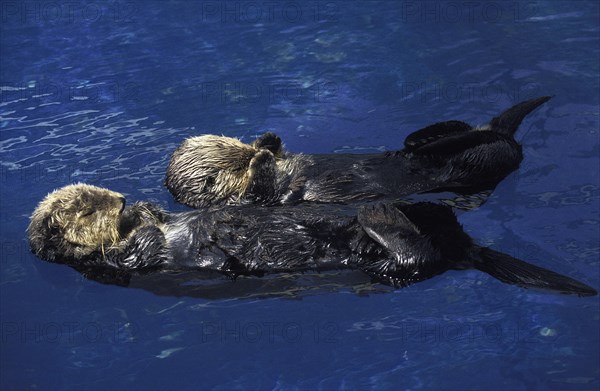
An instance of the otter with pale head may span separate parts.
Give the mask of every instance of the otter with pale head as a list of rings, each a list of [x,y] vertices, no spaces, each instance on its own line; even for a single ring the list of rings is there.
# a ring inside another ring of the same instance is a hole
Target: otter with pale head
[[[472,194],[494,189],[499,182],[518,168],[523,158],[521,145],[514,139],[515,132],[528,114],[551,98],[546,96],[519,103],[500,114],[484,126],[475,127],[460,121],[440,122],[414,132],[406,137],[403,150],[378,154],[337,154],[309,155],[289,153],[282,148],[281,138],[272,133],[266,133],[251,144],[245,144],[236,139],[222,136],[204,135],[187,139],[173,153],[168,167],[165,184],[176,200],[191,207],[198,208],[216,204],[236,205],[249,203],[271,205],[307,202],[349,204],[376,200],[388,202],[419,193],[450,190],[463,194]]]
[[[34,254],[48,261],[68,264],[78,270],[94,268],[105,270],[147,273],[166,271],[214,271],[233,278],[243,275],[261,276],[267,273],[322,271],[345,269],[360,270],[383,284],[401,287],[430,278],[451,269],[479,269],[504,282],[528,288],[537,288],[584,296],[595,295],[594,289],[573,279],[519,260],[497,251],[476,245],[463,230],[449,207],[429,203],[401,204],[397,205],[378,203],[361,207],[356,215],[340,213],[340,209],[324,205],[306,205],[302,207],[258,208],[246,206],[175,213],[168,213],[152,203],[138,202],[124,209],[124,197],[119,193],[89,185],[77,184],[66,186],[48,195],[34,211],[28,230],[30,246]]]

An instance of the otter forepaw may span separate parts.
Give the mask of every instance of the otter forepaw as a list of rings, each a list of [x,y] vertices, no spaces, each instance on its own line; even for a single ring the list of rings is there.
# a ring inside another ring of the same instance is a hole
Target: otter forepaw
[[[270,132],[267,132],[255,140],[252,144],[255,148],[260,149],[265,149],[269,151],[277,157],[281,157],[282,153],[282,142],[280,137],[274,133]]]
[[[249,165],[251,169],[259,170],[265,168],[265,166],[272,165],[274,168],[275,160],[273,154],[268,150],[261,150],[252,158]]]
[[[254,156],[250,162],[249,169],[250,176],[249,179],[249,184],[246,195],[256,201],[267,201],[271,199],[275,193],[276,179],[276,165],[275,158],[269,150],[261,150]]]

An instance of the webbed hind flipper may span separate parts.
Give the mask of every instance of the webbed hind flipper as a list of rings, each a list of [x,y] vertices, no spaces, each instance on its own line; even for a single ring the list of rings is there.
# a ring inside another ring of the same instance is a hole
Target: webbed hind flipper
[[[501,180],[517,169],[523,158],[521,146],[509,136],[492,131],[473,131],[439,139],[416,150],[408,157],[415,162],[416,167],[426,166],[434,167],[438,170],[435,174],[436,179],[441,184],[434,191],[449,190],[462,193],[477,192],[494,189]]]
[[[473,132],[460,133],[446,137],[437,139],[410,151],[416,155],[426,155],[443,157],[444,156],[452,156],[457,155],[467,150],[487,144],[492,144],[498,142],[508,142],[506,136],[501,134],[489,131],[471,131]]]
[[[441,138],[470,131],[472,129],[471,125],[461,121],[452,120],[444,122],[436,123],[414,132],[407,136],[404,142],[405,148],[408,153],[423,146],[431,143]]]
[[[593,296],[597,295],[597,291],[592,287],[571,278],[512,257],[508,255],[489,248],[479,247],[479,253],[474,262],[474,267],[489,274],[493,277],[505,283],[520,286],[525,288],[529,288],[554,291],[566,294],[572,294],[580,296]]]
[[[377,203],[373,205],[368,205],[361,208],[358,213],[358,221],[361,226],[369,236],[390,251],[395,252],[400,243],[401,238],[411,235],[420,235],[420,231],[408,218],[405,214],[391,204]]]
[[[369,237],[381,246],[387,251],[388,256],[374,261],[365,259],[358,266],[364,271],[387,284],[402,287],[429,278],[446,270],[441,263],[441,257],[438,250],[434,247],[429,238],[423,235],[411,220],[398,209],[389,204],[378,203],[374,205],[370,205],[360,208],[358,215],[358,222]]]
[[[520,124],[526,116],[538,107],[552,98],[551,96],[543,96],[522,102],[508,109],[499,115],[499,116],[492,119],[489,124],[492,130],[506,135],[513,136]]]

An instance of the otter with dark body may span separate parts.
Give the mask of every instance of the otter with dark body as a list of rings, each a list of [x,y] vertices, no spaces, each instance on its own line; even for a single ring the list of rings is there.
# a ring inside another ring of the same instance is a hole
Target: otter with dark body
[[[531,112],[551,98],[547,96],[522,102],[505,111],[485,126],[476,128],[460,121],[450,121],[438,123],[412,133],[404,141],[404,150],[382,154],[344,154],[308,155],[287,153],[283,150],[280,138],[272,133],[267,133],[248,146],[233,138],[208,135],[195,137],[185,140],[174,153],[169,164],[165,184],[178,202],[197,208],[215,204],[239,204],[250,203],[273,204],[294,204],[299,202],[348,203],[377,200],[388,201],[418,193],[451,190],[466,194],[492,189],[504,178],[518,168],[523,158],[521,147],[513,137],[523,119]]]
[[[317,271],[340,269],[361,270],[384,284],[399,287],[427,279],[451,269],[477,268],[503,281],[529,288],[538,288],[585,296],[597,294],[594,289],[570,278],[524,262],[488,248],[477,246],[464,231],[448,207],[427,203],[408,205],[375,204],[361,207],[357,216],[346,216],[330,207],[305,205],[301,208],[284,207],[272,209],[241,207],[167,214],[154,204],[141,202],[124,209],[124,199],[120,193],[80,184],[67,186],[48,195],[35,211],[28,229],[31,250],[40,258],[53,262],[68,264],[79,270],[94,268],[108,270],[140,271],[144,272],[210,270],[233,277],[241,275],[263,275],[267,273]]]

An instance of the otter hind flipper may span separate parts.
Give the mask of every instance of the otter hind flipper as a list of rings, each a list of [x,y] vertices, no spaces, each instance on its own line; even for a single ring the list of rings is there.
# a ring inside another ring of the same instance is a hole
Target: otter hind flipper
[[[363,207],[358,212],[358,222],[369,237],[379,244],[388,252],[388,256],[374,261],[363,260],[359,266],[364,271],[385,283],[399,287],[403,287],[415,282],[423,280],[445,271],[439,264],[441,258],[438,250],[434,247],[429,238],[422,234],[414,223],[410,221],[406,215],[393,206],[388,204],[380,203]]]
[[[358,213],[358,220],[361,226],[369,236],[383,246],[394,251],[390,246],[395,246],[399,238],[396,234],[405,235],[419,235],[420,233],[417,227],[398,209],[392,205],[381,203],[376,203],[378,204],[365,206],[360,209]]]
[[[538,107],[552,98],[552,96],[543,96],[522,102],[508,109],[499,115],[499,116],[492,119],[489,124],[492,130],[512,137],[525,117]]]
[[[461,193],[477,192],[494,189],[500,181],[517,169],[523,158],[521,146],[509,136],[491,131],[472,131],[436,140],[413,151],[409,157],[416,163],[416,167],[423,165],[435,167],[439,170],[436,175],[439,186],[433,191],[444,191],[449,190]]]
[[[411,152],[416,155],[427,155],[441,157],[458,155],[463,152],[483,145],[496,143],[497,142],[506,142],[506,139],[503,135],[492,132],[469,132],[438,139],[422,146]]]
[[[488,248],[480,248],[480,258],[474,262],[475,268],[489,274],[493,277],[503,282],[522,287],[555,291],[566,294],[575,294],[579,296],[593,296],[597,295],[597,291],[593,288],[571,278],[543,268],[536,266]]]
[[[406,151],[409,152],[436,141],[437,140],[455,134],[467,132],[472,130],[472,126],[464,122],[452,120],[444,122],[436,123],[414,132],[408,135],[405,140],[404,143]]]

